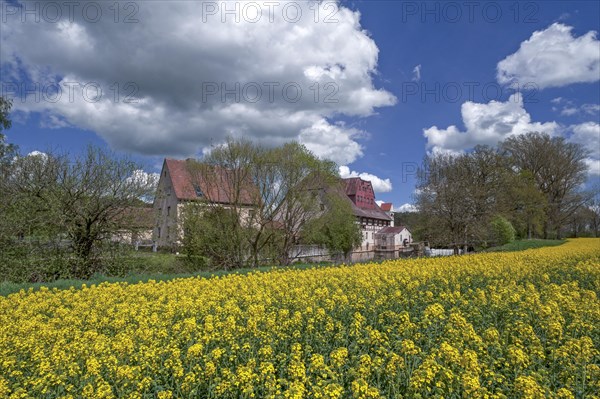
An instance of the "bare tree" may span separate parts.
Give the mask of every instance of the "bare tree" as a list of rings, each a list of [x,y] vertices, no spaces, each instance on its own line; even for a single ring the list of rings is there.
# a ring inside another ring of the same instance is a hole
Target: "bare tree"
[[[194,180],[204,187],[203,194],[205,207],[225,207],[237,217],[221,219],[223,234],[229,234],[232,240],[238,243],[235,253],[229,255],[236,259],[229,262],[237,267],[248,264],[256,267],[265,257],[265,253],[281,264],[288,264],[293,258],[291,251],[300,238],[303,229],[307,222],[319,209],[319,202],[315,200],[315,186],[322,187],[336,179],[335,163],[320,160],[304,147],[296,143],[291,143],[275,148],[261,147],[244,140],[228,140],[225,145],[216,148],[200,162],[190,162],[189,169]],[[203,207],[196,207],[196,215],[202,212]]]
[[[150,194],[152,186],[135,178],[135,173],[140,167],[128,158],[121,158],[110,152],[90,146],[84,154],[72,158],[67,155],[44,154],[19,158],[8,181],[8,188],[15,217],[14,223],[19,223],[21,235],[32,235],[43,231],[47,237],[56,237],[62,235],[67,238],[76,260],[72,266],[72,277],[88,277],[97,271],[102,253],[99,249],[101,243],[110,238],[118,227],[119,217],[128,207],[138,205],[141,198]]]
[[[443,154],[432,154],[425,158],[424,167],[418,171],[418,193],[416,199],[417,206],[425,221],[425,238],[438,244],[452,245],[457,253],[460,246],[468,247],[470,245],[483,242],[487,239],[489,223],[494,215],[501,211],[500,194],[503,189],[506,170],[501,156],[492,147],[478,146],[470,153],[457,155]]]

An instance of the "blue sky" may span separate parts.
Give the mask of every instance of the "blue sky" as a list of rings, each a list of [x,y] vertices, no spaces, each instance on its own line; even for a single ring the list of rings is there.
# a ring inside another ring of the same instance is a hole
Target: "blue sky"
[[[273,21],[257,20],[243,9],[212,2],[193,7],[190,2],[157,2],[119,3],[119,13],[103,8],[103,18],[96,20],[76,9],[72,18],[62,8],[60,16],[29,1],[31,14],[23,15],[23,9],[5,1],[0,12],[0,69],[3,92],[15,96],[14,125],[7,135],[24,153],[51,148],[79,152],[90,142],[132,154],[148,172],[157,172],[163,156],[183,157],[200,154],[230,135],[247,137],[268,145],[298,139],[321,156],[336,160],[346,176],[360,175],[373,181],[379,199],[393,202],[396,207],[410,202],[414,187],[414,170],[428,151],[464,152],[476,144],[492,144],[509,135],[538,130],[565,137],[590,147],[590,180],[600,179],[600,44],[594,31],[600,30],[600,2],[449,2],[359,1],[315,4],[293,1],[304,13],[299,22],[281,16],[282,1]],[[207,91],[224,83],[235,92],[235,82],[256,84],[297,82],[304,89],[300,101],[248,101],[248,92],[238,101],[233,94],[218,102],[219,93],[206,96]],[[34,90],[49,90],[51,83],[95,84],[102,88],[103,99],[67,102],[65,96],[53,103]],[[328,82],[336,86],[335,103],[324,102]],[[136,103],[128,104],[122,99],[132,92],[126,83],[134,82]],[[312,97],[314,82],[323,90],[317,102]],[[123,23],[128,14],[137,22]],[[118,91],[119,102],[110,97]],[[26,97],[23,84],[31,90]]]

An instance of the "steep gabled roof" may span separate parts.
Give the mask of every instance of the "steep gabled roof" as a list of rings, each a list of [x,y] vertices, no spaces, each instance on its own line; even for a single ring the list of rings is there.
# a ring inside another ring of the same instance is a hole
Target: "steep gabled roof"
[[[357,185],[364,181],[359,178],[351,178],[349,179],[340,179],[339,184],[334,184],[327,188],[327,191],[339,193],[340,197],[349,202],[355,216],[381,220],[391,221],[392,219],[389,214],[385,213],[376,203],[372,204],[369,208],[359,207],[350,197],[354,196],[358,190]],[[348,194],[353,193],[355,194]]]
[[[202,173],[193,173],[191,169],[196,161],[192,160],[185,160],[165,159],[165,167],[171,179],[175,196],[180,200],[193,200],[206,199],[212,202],[224,204],[232,204],[235,200],[235,196],[230,192],[232,186],[231,181],[232,177],[230,172],[216,167],[211,169],[210,173],[214,173],[214,179],[207,180]],[[239,203],[245,205],[253,205],[257,196],[253,195],[255,188],[249,181],[246,189],[242,189],[240,193]]]

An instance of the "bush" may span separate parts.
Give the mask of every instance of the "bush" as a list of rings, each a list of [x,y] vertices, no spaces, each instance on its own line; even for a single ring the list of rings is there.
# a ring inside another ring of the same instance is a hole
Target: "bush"
[[[490,228],[491,230],[491,238],[495,245],[504,245],[509,243],[515,240],[515,236],[516,232],[514,228],[510,222],[505,218],[499,215],[497,215],[492,219]]]
[[[88,278],[95,274],[123,277],[130,273],[136,264],[130,247],[122,244],[104,242],[98,245],[95,255],[92,259],[84,260],[75,255],[68,244],[60,240],[24,239],[22,240],[5,240],[0,243],[0,281],[6,281],[20,283],[50,282],[61,279]]]
[[[183,216],[184,224],[184,234],[182,252],[193,265],[205,268],[208,264],[209,258],[211,267],[228,270],[245,267],[249,252],[246,231],[240,224],[238,216],[231,210],[219,206],[211,207],[204,204],[190,204],[184,208]]]

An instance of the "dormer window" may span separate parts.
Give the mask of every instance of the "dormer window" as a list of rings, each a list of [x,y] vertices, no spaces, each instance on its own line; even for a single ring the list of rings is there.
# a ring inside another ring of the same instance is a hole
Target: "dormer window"
[[[197,197],[203,197],[204,195],[199,185],[198,184],[194,184],[194,189]]]

